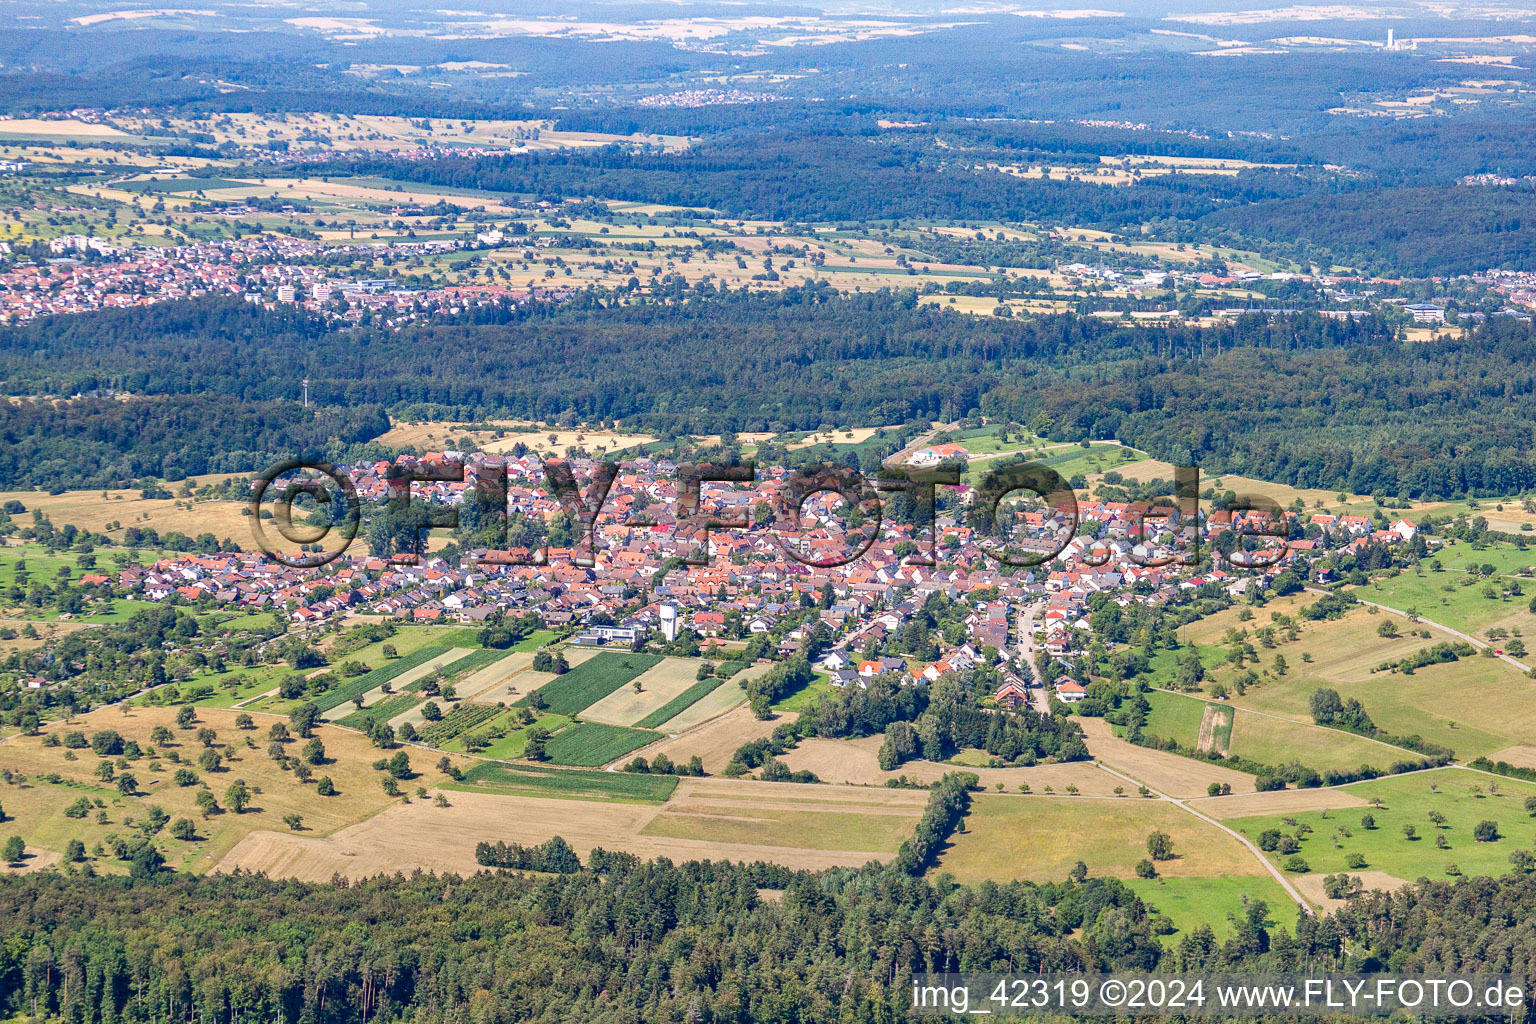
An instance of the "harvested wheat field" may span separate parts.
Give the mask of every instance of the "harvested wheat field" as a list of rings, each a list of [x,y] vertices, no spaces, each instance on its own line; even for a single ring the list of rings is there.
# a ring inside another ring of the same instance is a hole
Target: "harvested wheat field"
[[[678,735],[638,752],[650,757],[663,752],[675,762],[685,763],[694,755],[700,756],[707,771],[717,773],[723,769],[737,749],[746,742],[770,735],[780,721],[793,721],[796,716],[782,714],[772,721],[760,721],[754,717],[749,708],[742,706],[716,720],[683,735]],[[714,692],[729,688],[731,684],[727,682]]]
[[[1274,791],[1261,793],[1234,791],[1234,795],[1188,801],[1188,806],[1214,819],[1221,819],[1297,813],[1322,810],[1341,810],[1366,805],[1366,801],[1355,795],[1347,788],[1324,788]]]
[[[1081,718],[1078,722],[1083,728],[1088,747],[1094,758],[1109,768],[1114,769],[1157,791],[1178,798],[1205,796],[1212,782],[1229,784],[1234,792],[1252,791],[1254,777],[1227,768],[1174,754],[1135,745],[1113,735],[1110,724],[1099,718]]]
[[[621,726],[631,726],[665,705],[698,682],[696,675],[701,662],[683,658],[666,658],[635,679],[642,689],[637,693],[632,685],[626,685],[581,711],[581,717],[585,720]]]
[[[241,869],[313,881],[324,881],[338,873],[354,879],[416,869],[464,874],[482,870],[473,857],[478,841],[537,844],[559,834],[584,858],[596,847],[632,852],[644,858],[762,860],[805,869],[861,865],[872,859],[888,857],[889,851],[839,850],[646,834],[647,826],[665,810],[662,806],[486,794],[457,791],[446,793],[451,806],[438,808],[430,801],[398,802],[373,818],[321,839],[268,831],[250,834],[218,864],[218,871]],[[770,794],[769,803],[790,804],[808,788],[791,784],[739,783],[752,788],[738,791],[729,781],[689,779],[682,781],[677,792],[686,807],[695,796],[708,802],[712,793],[729,807],[755,807],[762,794]],[[848,817],[871,805],[834,799],[825,806],[828,824],[846,825]],[[925,793],[895,795],[926,800]],[[912,809],[911,822],[922,812],[920,804]],[[888,816],[906,822],[907,816]]]
[[[927,801],[926,792],[884,789],[869,791],[796,787],[760,783],[722,781],[708,786],[682,786],[667,805],[646,826],[642,834],[733,844],[748,844],[822,851],[868,850],[869,858],[893,854],[912,833]]]
[[[932,783],[950,772],[963,771],[975,773],[984,789],[993,790],[1000,782],[1008,792],[1018,792],[1020,785],[1028,785],[1032,793],[1044,793],[1046,786],[1064,794],[1068,785],[1076,785],[1083,795],[1109,797],[1116,786],[1127,787],[1125,782],[1088,762],[994,769],[920,761],[907,762],[891,772],[878,768],[877,755],[884,738],[877,736],[850,740],[815,738],[804,739],[781,759],[793,770],[812,770],[823,782],[870,786],[884,786],[888,780],[903,776],[922,783]]]
[[[1503,761],[1516,766],[1525,768],[1536,769],[1536,746],[1524,745],[1519,745],[1504,748],[1487,755],[1489,759],[1495,762]]]

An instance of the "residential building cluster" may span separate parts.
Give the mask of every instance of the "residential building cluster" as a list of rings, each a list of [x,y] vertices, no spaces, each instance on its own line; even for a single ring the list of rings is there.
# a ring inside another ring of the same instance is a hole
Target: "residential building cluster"
[[[799,533],[787,538],[772,528],[770,515],[786,486],[788,471],[760,468],[752,485],[704,484],[699,510],[712,520],[746,520],[748,527],[703,529],[698,519],[679,519],[677,467],[666,459],[641,458],[623,462],[594,525],[590,565],[578,564],[579,526],[564,547],[467,551],[455,562],[427,555],[413,563],[354,549],[319,569],[290,568],[258,552],[188,555],[87,578],[130,597],[272,611],[299,625],[369,614],[418,623],[482,623],[500,613],[536,612],[545,625],[597,645],[690,629],[699,639],[772,633],[783,652],[793,651],[818,622],[833,640],[818,664],[837,685],[864,685],[872,675],[898,670],[914,686],[986,661],[999,670],[998,701],[1014,704],[1038,697],[1036,657],[1071,658],[1091,644],[1090,600],[1101,593],[1124,606],[1173,602],[1211,584],[1234,597],[1290,568],[1295,559],[1413,542],[1418,528],[1406,519],[1286,512],[1278,523],[1268,513],[1211,511],[1181,525],[1121,501],[1080,500],[1078,533],[1053,561],[1031,568],[1008,568],[989,555],[988,540],[963,523],[977,492],[958,487],[959,509],[938,516],[935,565],[913,564],[927,531],[887,519],[864,553],[841,565],[824,565],[861,543],[825,503],[803,516]],[[1242,568],[1219,558],[1196,573],[1176,557],[1199,530],[1203,544],[1232,528],[1280,533],[1270,565]],[[510,516],[571,525],[537,455],[504,458]],[[906,630],[932,594],[967,604],[962,631],[933,636],[934,649],[914,653]],[[433,504],[461,507],[487,457],[446,451],[422,457],[423,464],[468,461],[463,481],[413,482],[412,496]],[[1070,521],[1067,512],[1047,508],[1020,511],[1012,543],[1026,550],[1053,550]],[[390,461],[350,468],[361,500],[382,505],[391,492]],[[1083,696],[1081,686],[1064,678],[1055,695],[1069,703]],[[596,463],[578,458],[571,463],[582,488]],[[1310,568],[1312,578],[1327,580],[1321,561]]]

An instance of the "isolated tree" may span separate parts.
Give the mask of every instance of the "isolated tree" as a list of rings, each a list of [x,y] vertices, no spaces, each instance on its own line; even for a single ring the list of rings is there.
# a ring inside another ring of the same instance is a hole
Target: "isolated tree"
[[[1173,857],[1173,846],[1171,838],[1168,834],[1160,831],[1154,831],[1147,836],[1146,847],[1149,855],[1153,861],[1166,861]]]
[[[319,721],[320,713],[316,705],[312,702],[306,702],[291,710],[289,716],[290,723],[300,738],[309,738]]]
[[[329,776],[325,776],[320,778],[317,784],[317,793],[321,796],[328,797],[336,795],[336,789],[333,782]]]
[[[244,781],[238,779],[226,788],[225,797],[226,802],[236,814],[241,814],[249,804],[251,794]]]
[[[188,842],[196,840],[195,826],[192,821],[186,818],[178,818],[172,824],[169,831],[172,837],[178,840]]]
[[[13,865],[21,863],[25,855],[25,843],[20,835],[12,835],[6,842],[0,856],[8,863]]]

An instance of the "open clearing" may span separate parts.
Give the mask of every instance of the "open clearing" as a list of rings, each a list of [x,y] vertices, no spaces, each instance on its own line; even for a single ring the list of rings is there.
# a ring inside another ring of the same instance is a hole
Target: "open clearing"
[[[700,661],[680,658],[667,658],[648,669],[633,681],[641,686],[640,692],[635,692],[633,684],[622,686],[611,694],[591,705],[581,712],[582,719],[621,726],[632,726],[669,702],[695,684]]]
[[[1331,912],[1347,906],[1349,901],[1331,899],[1326,896],[1324,890],[1324,874],[1314,872],[1303,875],[1293,876],[1291,880],[1307,899],[1324,910]],[[1382,871],[1363,869],[1348,872],[1351,876],[1360,878],[1363,891],[1392,891],[1411,884],[1410,880],[1397,877]]]
[[[1393,762],[1414,757],[1412,752],[1360,736],[1250,709],[1209,703],[1196,697],[1164,691],[1155,691],[1146,695],[1153,708],[1145,731],[1151,735],[1175,739],[1187,747],[1205,751],[1213,746],[1222,754],[1231,753],[1266,764],[1278,765],[1296,761],[1318,770],[1355,768],[1368,763],[1384,769]],[[1276,687],[1286,685],[1282,680],[1267,685]]]
[[[662,806],[613,802],[601,803],[447,790],[450,807],[442,808],[421,800],[396,804],[372,818],[323,839],[265,831],[253,833],[222,859],[218,869],[264,871],[273,876],[324,882],[337,872],[353,879],[416,869],[469,874],[483,869],[474,860],[474,847],[479,841],[537,844],[559,834],[585,859],[595,847],[632,852],[644,858],[669,857],[675,861],[704,860],[766,861],[806,869],[859,865],[891,855],[883,850],[800,848],[787,845],[709,840],[647,834],[645,829],[663,810]],[[744,809],[782,801],[810,814],[822,807],[838,822],[846,815],[890,816],[892,808],[909,810],[910,816],[891,820],[916,821],[927,793],[895,791],[869,792],[815,787],[814,797],[828,802],[811,805],[800,800],[809,786],[705,779],[681,780],[675,800],[684,808],[695,798]]]
[[[1147,858],[1146,837],[1155,830],[1172,837],[1175,859],[1158,863],[1159,874],[1170,877],[1222,877],[1255,875],[1264,869],[1238,841],[1166,801],[1134,798],[1112,801],[1025,796],[977,795],[965,823],[965,831],[954,834],[938,865],[940,870],[952,872],[960,882],[1019,879],[1040,882],[1065,880],[1075,862],[1082,859],[1094,875],[1132,878],[1137,861]]]
[[[1233,935],[1231,916],[1243,920],[1252,901],[1262,900],[1270,909],[1270,920],[1276,924],[1290,926],[1295,905],[1291,898],[1270,875],[1264,874],[1228,878],[1164,877],[1153,879],[1128,878],[1125,882],[1155,913],[1171,918],[1177,926],[1176,932],[1159,937],[1165,944],[1174,944],[1202,925],[1209,925],[1219,942]]]
[[[1223,641],[1230,629],[1245,630],[1261,657],[1259,682],[1228,698],[1237,710],[1232,751],[1271,764],[1296,758],[1313,767],[1354,767],[1365,762],[1384,768],[1392,761],[1414,756],[1365,738],[1314,727],[1308,703],[1314,691],[1324,686],[1363,703],[1374,722],[1388,733],[1403,736],[1416,734],[1469,758],[1526,742],[1536,729],[1536,685],[1508,663],[1479,655],[1420,668],[1410,675],[1372,670],[1455,638],[1436,627],[1361,607],[1333,620],[1301,622],[1300,637],[1293,641],[1284,639],[1284,630],[1276,628],[1272,650],[1255,643],[1254,632],[1271,624],[1263,614],[1243,623],[1240,609],[1228,609],[1188,625],[1183,631],[1187,643],[1198,648],[1207,667],[1204,689],[1209,692],[1217,683],[1231,687],[1237,671],[1223,661],[1229,648]],[[1267,612],[1295,617],[1300,609],[1319,600],[1314,593],[1271,600]],[[1159,652],[1153,662],[1155,686],[1171,684],[1175,662],[1169,652]],[[1454,694],[1475,694],[1479,706],[1500,708],[1498,716],[1470,714]],[[1243,713],[1247,708],[1296,723],[1295,727]],[[1282,677],[1270,668],[1276,655],[1284,655],[1288,669]],[[1382,637],[1377,629],[1390,618],[1398,628],[1394,636]],[[1370,600],[1379,596],[1368,587],[1360,595]]]
[[[1279,645],[1292,669],[1284,678],[1271,679],[1232,699],[1233,704],[1301,721],[1310,721],[1309,699],[1320,686],[1334,688],[1343,698],[1359,700],[1377,725],[1393,735],[1417,735],[1455,750],[1459,757],[1469,758],[1527,742],[1536,730],[1536,684],[1504,661],[1477,656],[1420,668],[1411,675],[1369,671],[1385,661],[1399,659],[1453,638],[1426,625],[1397,622],[1402,635],[1391,640],[1378,637],[1376,628],[1388,615],[1369,615],[1363,608],[1337,620],[1307,625],[1299,641]],[[1479,714],[1453,695],[1475,695],[1478,708],[1499,708],[1498,715]],[[1408,636],[1408,627],[1429,631],[1431,638]],[[1311,656],[1311,663],[1301,661],[1303,653]],[[1373,757],[1370,762],[1386,767]]]

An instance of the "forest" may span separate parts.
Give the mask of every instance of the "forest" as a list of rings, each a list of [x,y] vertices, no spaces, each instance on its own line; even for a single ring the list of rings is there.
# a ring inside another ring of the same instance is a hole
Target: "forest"
[[[232,1024],[245,1019],[284,1024],[362,1024],[373,1019],[424,1022],[538,1020],[610,1024],[657,1020],[893,1023],[911,1019],[905,980],[925,971],[1229,970],[1234,971],[1475,971],[1536,974],[1536,944],[1510,924],[1525,919],[1536,895],[1536,875],[1414,884],[1396,892],[1363,894],[1327,918],[1296,917],[1254,900],[1224,943],[1202,926],[1161,947],[1147,906],[1119,881],[1089,877],[1053,884],[990,883],[969,887],[877,866],[812,873],[758,864],[648,862],[598,849],[583,868],[548,874],[482,873],[469,878],[420,874],[318,885],[247,875],[175,876],[148,864],[136,879],[39,874],[0,877],[0,1012],[51,1017],[80,1024]]]
[[[121,487],[148,476],[172,481],[203,473],[257,471],[289,457],[321,458],[330,445],[360,443],[389,430],[389,422],[378,405],[312,410],[294,402],[229,400],[184,393],[123,400],[88,396],[61,402],[29,401],[0,403],[0,489],[39,487],[50,490]]]
[[[289,456],[331,443],[363,441],[387,429],[382,410],[420,404],[465,421],[507,417],[575,423],[611,422],[671,434],[953,421],[976,411],[1067,441],[1116,438],[1166,461],[1313,487],[1421,498],[1510,493],[1536,486],[1536,331],[1508,317],[1495,317],[1463,338],[1401,343],[1395,326],[1374,316],[1346,322],[1305,314],[1281,318],[1252,314],[1210,327],[1142,326],[1066,313],[1023,321],[966,318],[917,305],[912,291],[841,296],[815,285],[772,294],[693,295],[677,303],[608,307],[595,298],[476,313],[477,319],[384,330],[333,331],[303,312],[268,312],[217,298],[49,320],[0,332],[0,385],[15,394],[68,393],[105,387],[159,398],[126,402],[81,399],[61,406],[30,403],[8,408],[0,480],[54,485],[109,476],[247,469],[269,455]],[[319,413],[306,414],[294,401],[306,373]],[[64,459],[58,449],[71,437],[86,437],[85,455]],[[150,415],[162,402],[182,415]]]

